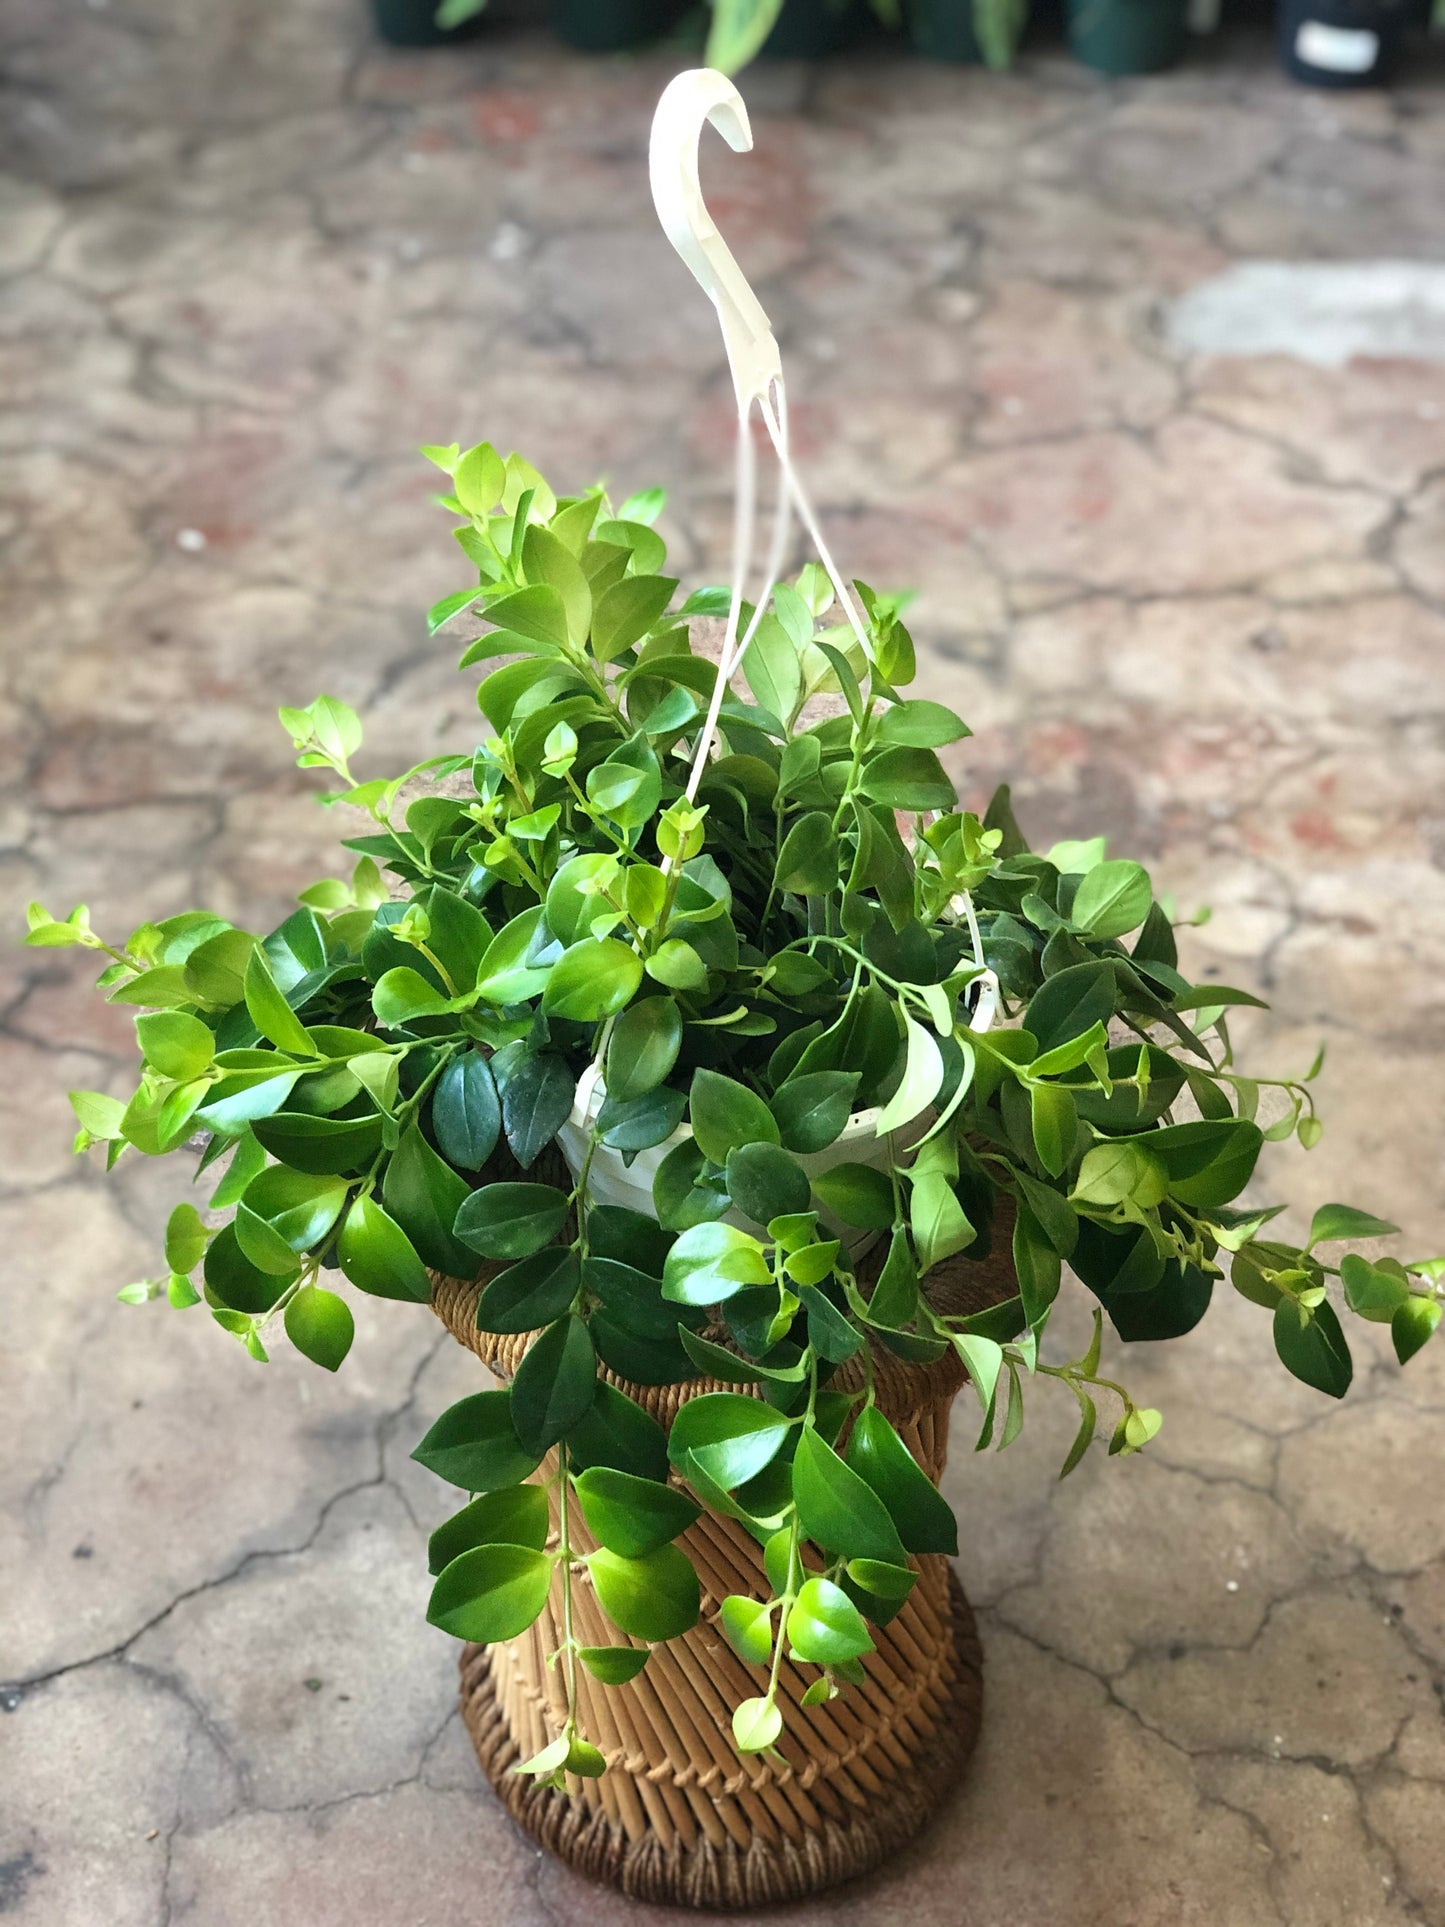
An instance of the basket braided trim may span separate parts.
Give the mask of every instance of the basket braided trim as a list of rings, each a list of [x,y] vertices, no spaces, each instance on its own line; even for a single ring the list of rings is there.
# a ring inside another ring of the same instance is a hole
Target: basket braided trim
[[[634,1833],[605,1813],[511,1771],[522,1755],[495,1687],[492,1662],[496,1649],[467,1647],[462,1658],[462,1711],[482,1768],[510,1815],[540,1844],[586,1876],[606,1882],[641,1902],[717,1909],[741,1909],[796,1900],[867,1872],[913,1839],[958,1784],[978,1736],[982,1696],[981,1659],[973,1617],[957,1580],[948,1574],[949,1646],[957,1659],[928,1731],[910,1745],[905,1763],[879,1782],[864,1804],[836,1808],[795,1832],[756,1828],[740,1839],[727,1830],[717,1841],[699,1832],[689,1841],[648,1830]]]
[[[864,1872],[909,1839],[954,1784],[976,1741],[981,1700],[978,1646],[971,1613],[945,1558],[920,1557],[914,1591],[864,1660],[865,1683],[813,1709],[799,1704],[818,1669],[783,1658],[777,1683],[785,1723],[776,1758],[738,1756],[729,1731],[732,1707],[762,1690],[767,1669],[747,1667],[721,1634],[716,1616],[725,1595],[766,1591],[761,1549],[737,1521],[705,1511],[677,1541],[699,1572],[703,1614],[689,1633],[654,1649],[642,1673],[622,1687],[603,1687],[585,1672],[578,1677],[582,1727],[607,1758],[609,1773],[556,1792],[510,1771],[556,1736],[565,1716],[562,1680],[545,1662],[561,1634],[561,1575],[539,1619],[515,1641],[462,1654],[462,1707],[480,1762],[507,1809],[538,1841],[577,1868],[642,1900],[711,1907],[743,1907],[796,1898]],[[954,1352],[929,1365],[908,1364],[875,1347],[874,1396],[917,1460],[936,1482],[943,1470],[950,1404],[965,1376]],[[488,1266],[475,1282],[433,1277],[433,1308],[457,1339],[505,1381],[533,1336],[480,1333],[475,1322],[479,1294],[499,1266]],[[935,1269],[928,1282],[934,1305],[956,1314],[985,1309],[1016,1292],[1004,1225],[999,1225],[999,1254],[983,1262],[955,1259]],[[704,1378],[662,1388],[637,1385],[603,1373],[667,1428],[687,1398],[738,1385]],[[608,1646],[623,1637],[601,1612],[584,1565],[574,1569],[573,1615],[579,1643]],[[850,1389],[864,1382],[860,1357],[840,1367],[832,1383]],[[882,1252],[858,1267],[865,1290],[876,1275]],[[579,1555],[592,1548],[583,1521],[571,1526]]]

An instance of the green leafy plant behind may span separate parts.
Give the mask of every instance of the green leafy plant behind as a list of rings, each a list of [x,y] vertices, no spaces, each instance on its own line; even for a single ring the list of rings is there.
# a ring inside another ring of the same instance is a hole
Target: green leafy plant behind
[[[1397,1261],[1349,1249],[1395,1231],[1363,1210],[1323,1204],[1302,1247],[1269,1235],[1276,1209],[1240,1203],[1266,1141],[1319,1139],[1311,1083],[1238,1069],[1227,1026],[1248,992],[1181,974],[1172,919],[1143,869],[1089,840],[1032,853],[1001,790],[982,819],[960,808],[939,754],[969,734],[945,705],[907,696],[915,650],[894,601],[857,584],[867,643],[839,618],[828,579],[813,565],[770,597],[691,801],[686,780],[717,673],[692,633],[728,596],[706,588],[679,602],[649,492],[614,506],[600,489],[560,498],[527,462],[483,446],[431,448],[471,580],[430,612],[433,632],[467,611],[486,624],[460,658],[478,677],[481,743],[390,777],[357,774],[361,724],[332,697],[281,712],[302,766],[328,774],[351,861],[264,937],[201,910],[142,925],[120,945],[33,905],[28,942],[98,950],[108,999],[134,1008],[143,1068],[129,1098],[76,1091],[77,1150],[187,1156],[209,1195],[171,1213],[161,1274],[119,1294],[199,1307],[261,1361],[278,1330],[320,1368],[336,1371],[352,1343],[355,1294],[428,1303],[433,1273],[482,1280],[478,1327],[532,1337],[509,1388],[471,1395],[438,1417],[414,1455],[467,1500],[431,1540],[432,1621],[464,1639],[507,1640],[531,1624],[561,1581],[566,1728],[525,1770],[555,1782],[605,1765],[577,1722],[578,1669],[621,1683],[698,1617],[699,1581],[678,1539],[703,1505],[736,1518],[764,1545],[769,1596],[724,1600],[718,1624],[759,1681],[733,1722],[742,1750],[768,1750],[781,1731],[776,1681],[784,1652],[818,1670],[811,1704],[861,1679],[861,1660],[914,1584],[917,1558],[956,1550],[953,1516],[873,1397],[874,1351],[919,1362],[957,1351],[980,1403],[980,1446],[1014,1440],[1036,1379],[1061,1380],[1080,1411],[1068,1473],[1103,1427],[1111,1454],[1138,1452],[1161,1422],[1100,1368],[1105,1318],[1124,1342],[1177,1338],[1199,1322],[1221,1277],[1269,1316],[1277,1358],[1304,1383],[1340,1397],[1352,1373],[1340,1311],[1389,1326],[1402,1362],[1438,1329],[1445,1260]],[[941,1311],[931,1287],[939,1265],[980,1259],[1006,1241],[1018,1286],[1009,1303],[967,1318]],[[1041,1350],[1066,1267],[1097,1306],[1083,1356],[1051,1362]],[[613,1380],[648,1386],[708,1381],[665,1433]],[[618,1641],[595,1649],[574,1639],[570,1596],[584,1567]],[[594,1175],[634,1172],[652,1169],[650,1212],[595,1200]],[[986,970],[1002,989],[1001,1019],[986,1031],[970,1023]]]

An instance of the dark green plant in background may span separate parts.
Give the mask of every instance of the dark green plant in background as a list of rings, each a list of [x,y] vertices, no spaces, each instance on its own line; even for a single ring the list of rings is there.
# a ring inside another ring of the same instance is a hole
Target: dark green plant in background
[[[118,946],[35,905],[28,942],[100,950],[107,997],[134,1007],[144,1065],[133,1097],[75,1092],[79,1150],[198,1153],[209,1205],[177,1204],[165,1232],[165,1274],[120,1295],[198,1305],[261,1361],[278,1325],[305,1356],[334,1371],[352,1343],[353,1313],[341,1289],[426,1304],[432,1271],[467,1279],[488,1263],[479,1327],[534,1336],[509,1388],[469,1396],[437,1419],[415,1456],[472,1498],[432,1539],[432,1621],[465,1639],[509,1639],[576,1582],[578,1518],[598,1544],[584,1562],[619,1643],[595,1650],[563,1637],[569,1724],[528,1767],[543,1778],[601,1771],[602,1758],[576,1725],[576,1668],[619,1682],[698,1616],[699,1581],[676,1539],[702,1505],[737,1518],[765,1545],[770,1597],[724,1601],[721,1627],[760,1681],[734,1722],[740,1748],[767,1749],[781,1728],[774,1690],[784,1650],[819,1668],[813,1700],[844,1687],[915,1581],[912,1556],[956,1551],[954,1518],[871,1396],[872,1347],[918,1362],[959,1354],[982,1409],[980,1445],[1016,1437],[1032,1380],[1061,1379],[1081,1413],[1066,1472],[1084,1455],[1103,1406],[1110,1453],[1137,1451],[1161,1422],[1100,1369],[1103,1315],[1123,1340],[1176,1338],[1196,1325],[1221,1275],[1270,1316],[1279,1359],[1305,1383],[1340,1397],[1352,1366],[1337,1307],[1388,1325],[1404,1361],[1440,1324],[1442,1260],[1403,1263],[1339,1251],[1395,1229],[1355,1208],[1323,1205],[1303,1246],[1270,1237],[1274,1209],[1239,1205],[1265,1140],[1319,1138],[1310,1081],[1246,1075],[1233,1059],[1228,1014],[1255,997],[1181,975],[1171,918],[1140,865],[1107,858],[1101,839],[1031,853],[1001,790],[983,818],[962,810],[937,753],[969,732],[946,706],[903,696],[916,665],[897,603],[857,585],[868,645],[835,620],[832,588],[815,565],[772,594],[693,801],[684,787],[716,670],[692,645],[692,619],[726,612],[727,593],[706,588],[677,605],[651,492],[612,508],[601,489],[559,499],[525,462],[482,447],[432,449],[475,581],[432,611],[432,630],[470,609],[489,624],[460,659],[481,669],[482,744],[390,778],[355,775],[362,730],[331,697],[282,714],[302,762],[336,780],[327,802],[362,814],[349,877],[320,882],[263,938],[202,910],[143,925]],[[930,1298],[929,1273],[1010,1240],[1018,1295],[982,1316],[947,1317]],[[1066,1263],[1097,1303],[1085,1355],[1054,1363],[1040,1353]],[[590,1199],[597,1159],[619,1171],[664,1145],[648,1213]],[[639,1384],[730,1383],[684,1402],[670,1435],[598,1371]],[[1002,986],[1002,1021],[981,1034],[969,1022],[985,965]],[[598,1111],[578,1104],[578,1080],[596,1063],[606,1092]],[[872,1109],[872,1130],[836,1154],[851,1117]],[[861,1271],[849,1253],[871,1232],[881,1257]],[[839,1391],[836,1367],[858,1358],[861,1389]],[[554,1451],[553,1498],[531,1478]]]

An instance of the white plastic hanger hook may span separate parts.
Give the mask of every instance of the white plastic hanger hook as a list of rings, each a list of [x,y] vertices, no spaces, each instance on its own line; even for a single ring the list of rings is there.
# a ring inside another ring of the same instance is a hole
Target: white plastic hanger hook
[[[781,379],[781,358],[769,319],[708,212],[699,180],[698,149],[703,127],[710,122],[737,153],[750,151],[753,144],[747,109],[733,82],[715,69],[700,68],[677,74],[662,94],[653,118],[649,157],[650,178],[655,207],[664,232],[717,309],[740,409],[745,414],[754,400],[766,401],[772,384]]]

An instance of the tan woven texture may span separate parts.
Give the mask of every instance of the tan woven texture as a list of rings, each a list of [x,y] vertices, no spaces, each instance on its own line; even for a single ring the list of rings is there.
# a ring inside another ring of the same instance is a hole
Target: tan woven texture
[[[731,1710],[766,1686],[766,1671],[741,1662],[717,1626],[718,1606],[728,1593],[767,1597],[761,1549],[737,1522],[706,1512],[678,1539],[702,1580],[702,1616],[690,1633],[653,1649],[644,1671],[624,1686],[602,1686],[583,1671],[579,1680],[581,1726],[609,1760],[607,1775],[555,1791],[511,1770],[555,1736],[565,1715],[562,1681],[545,1657],[560,1641],[560,1580],[538,1622],[514,1642],[462,1652],[462,1709],[483,1769],[511,1814],[539,1842],[580,1871],[646,1901],[680,1905],[738,1908],[794,1899],[864,1873],[909,1839],[957,1783],[977,1736],[981,1702],[980,1658],[972,1614],[946,1558],[923,1556],[914,1592],[864,1661],[867,1683],[822,1706],[804,1709],[799,1701],[818,1669],[783,1661],[779,1679],[782,1765],[737,1754],[730,1735]],[[873,1358],[876,1400],[935,1481],[944,1467],[950,1406],[964,1375],[953,1353],[931,1366],[907,1365],[879,1349]],[[492,1267],[475,1283],[436,1278],[433,1307],[456,1337],[505,1381],[531,1337],[478,1332],[476,1304]],[[981,1263],[956,1259],[933,1274],[933,1302],[952,1312],[978,1311],[1015,1293],[1005,1238],[993,1258]],[[607,1375],[667,1427],[685,1399],[726,1387],[708,1378],[658,1389]],[[624,1639],[602,1614],[582,1567],[573,1584],[574,1631],[582,1644],[615,1645]],[[861,1361],[849,1361],[832,1382],[848,1390],[862,1382]],[[574,1509],[570,1531],[580,1551],[593,1547]]]

